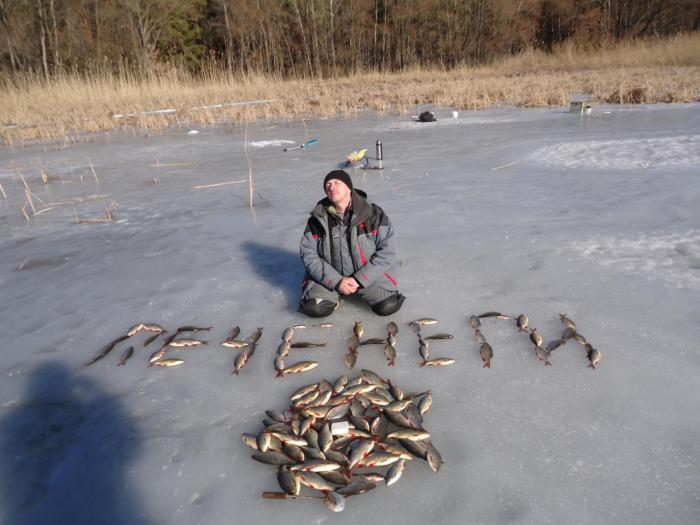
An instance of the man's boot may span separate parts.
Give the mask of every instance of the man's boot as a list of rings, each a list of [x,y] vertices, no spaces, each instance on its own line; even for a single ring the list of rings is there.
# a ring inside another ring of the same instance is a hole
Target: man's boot
[[[333,302],[332,301],[318,298],[308,298],[300,301],[299,310],[303,313],[311,317],[317,318],[329,316],[334,311],[338,304]]]
[[[380,301],[371,306],[371,307],[375,314],[382,316],[386,316],[390,315],[394,313],[400,309],[405,299],[405,297],[399,293],[398,293]]]

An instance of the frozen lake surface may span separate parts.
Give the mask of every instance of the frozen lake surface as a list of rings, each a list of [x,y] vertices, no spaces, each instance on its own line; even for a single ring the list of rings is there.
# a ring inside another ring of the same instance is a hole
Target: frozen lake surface
[[[302,123],[260,123],[249,127],[250,155],[257,194],[254,212],[249,209],[247,183],[205,186],[248,179],[243,129],[234,127],[187,128],[156,136],[102,135],[82,144],[0,148],[0,255],[2,350],[0,392],[0,523],[14,524],[431,523],[697,524],[700,512],[700,104],[680,106],[596,107],[591,115],[574,115],[560,109],[503,109],[450,116],[439,111],[437,123],[420,124],[401,117],[364,116],[355,120],[319,120]],[[434,402],[425,422],[446,463],[437,475],[415,460],[397,484],[349,499],[344,513],[332,514],[318,502],[261,500],[261,491],[278,490],[274,468],[254,462],[239,435],[260,430],[265,409],[284,409],[294,388],[322,379],[358,375],[361,368],[370,368],[410,392],[432,389]],[[304,375],[275,379],[272,360],[284,328],[305,320],[296,310],[302,271],[297,248],[309,211],[322,196],[322,177],[354,150],[373,147],[378,138],[384,144],[384,171],[350,170],[355,185],[386,210],[395,227],[401,263],[396,272],[406,303],[392,319],[399,325],[397,367],[387,369],[380,346],[364,347],[353,372],[343,366],[345,343],[355,320],[363,320],[367,338],[384,335],[386,321],[358,302],[345,300],[330,319],[335,325],[327,334],[312,328],[296,339],[329,341],[328,349],[292,350],[299,359],[318,359],[320,366]],[[146,368],[153,345],[143,349],[144,334],[135,337],[136,353],[124,367],[115,367],[127,342],[87,369],[82,366],[97,350],[139,321],[156,322],[172,330],[184,324],[212,325],[209,347],[172,352],[187,362],[180,368]],[[483,369],[467,316],[493,310],[527,315],[548,342],[563,332],[557,314],[565,311],[604,358],[592,371],[580,346],[572,342],[553,352],[552,367],[543,367],[526,335],[518,334],[512,321],[484,319],[482,331],[495,350],[491,369]],[[455,365],[436,369],[418,368],[418,344],[406,323],[424,315],[441,320],[423,333],[451,332],[456,340],[431,344],[431,356],[455,357]],[[239,377],[230,375],[235,353],[218,345],[235,324],[247,335],[264,326],[257,352]],[[28,222],[20,211],[27,198],[19,172],[26,178],[38,214]],[[115,201],[112,223],[76,224],[76,219],[100,219]],[[316,137],[318,144],[285,153],[282,148]]]

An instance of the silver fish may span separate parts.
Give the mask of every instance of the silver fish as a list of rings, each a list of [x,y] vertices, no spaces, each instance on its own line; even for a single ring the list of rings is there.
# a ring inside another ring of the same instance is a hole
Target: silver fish
[[[555,350],[564,344],[566,342],[562,339],[556,339],[554,340],[549,342],[546,346],[546,351],[550,352]]]
[[[208,344],[208,341],[202,341],[194,339],[186,338],[180,339],[175,339],[170,342],[169,346],[177,348],[188,348],[195,347]]]
[[[391,321],[387,323],[387,328],[388,334],[395,336],[398,334],[398,327],[396,323],[392,321]]]
[[[576,332],[574,328],[567,326],[563,332],[562,331],[561,339],[564,343],[565,342],[569,339],[573,338],[573,336]]]
[[[299,495],[301,486],[299,477],[284,465],[279,468],[277,479],[280,486],[285,493],[296,496]]]
[[[281,448],[283,453],[295,461],[299,463],[306,461],[305,454],[303,450],[300,446],[287,443],[283,443]]]
[[[248,433],[245,433],[241,434],[242,439],[245,445],[255,450],[258,450],[257,440],[257,436],[253,434]]]
[[[234,361],[234,369],[230,373],[234,375],[239,375],[240,370],[246,366],[248,359],[248,355],[244,352],[240,352],[237,356]]]
[[[401,459],[400,457],[384,452],[373,452],[361,459],[356,466],[359,468],[364,468],[369,467],[369,468],[385,466],[395,463]]]
[[[120,360],[117,364],[117,366],[121,366],[125,365],[127,360],[132,356],[134,352],[134,348],[133,346],[129,346],[125,351],[122,356]]]
[[[430,340],[450,340],[454,339],[454,336],[450,334],[446,333],[437,333],[439,334],[435,334],[425,337],[425,339]]]
[[[599,363],[603,355],[589,343],[586,344],[587,358],[589,361],[589,367],[595,369],[597,364]]]
[[[381,387],[387,382],[377,374],[371,370],[367,369],[361,369],[361,378],[362,382],[369,384],[373,384]]]
[[[482,368],[490,368],[490,363],[493,356],[493,349],[489,343],[486,342],[481,345],[480,350],[480,355],[483,362]]]
[[[250,342],[241,340],[229,339],[231,340],[226,340],[220,344],[223,346],[230,348],[238,349],[248,347],[250,344]]]
[[[97,353],[95,357],[83,366],[88,366],[107,356],[118,343],[128,339],[129,335],[124,335],[117,338],[100,349]]]
[[[284,341],[291,342],[292,339],[294,334],[294,329],[291,327],[287,327],[284,331],[282,335],[282,338]]]
[[[290,400],[293,401],[299,398],[309,392],[318,388],[318,383],[313,383],[299,388],[295,391],[294,391],[290,397]]]
[[[499,312],[490,311],[479,315],[478,318],[486,318],[495,317],[499,319],[506,320],[510,319],[510,316],[503,314]]]
[[[386,343],[386,339],[380,338],[370,338],[362,341],[360,343],[361,346],[367,345],[380,344],[384,344]]]
[[[336,379],[336,380],[333,385],[333,390],[336,394],[342,391],[349,379],[345,376],[341,376]]]
[[[479,329],[475,330],[475,338],[478,343],[482,344],[486,342],[487,341]]]
[[[425,414],[430,408],[432,404],[432,394],[429,392],[423,396],[418,404],[418,408],[421,414]]]
[[[568,315],[560,313],[559,315],[560,319],[560,320],[566,327],[570,327],[571,328],[575,331],[576,329],[576,325],[573,320],[572,320],[566,316]]]
[[[533,328],[530,332],[530,339],[533,344],[537,347],[541,347],[543,341],[542,337],[539,333],[536,328]]]
[[[421,367],[428,366],[446,366],[455,363],[455,359],[451,358],[435,358],[437,359],[428,360],[421,362],[420,365]]]
[[[282,423],[286,423],[288,422],[287,418],[283,412],[276,410],[266,410],[265,413],[269,418],[277,422]]]
[[[313,361],[303,361],[294,364],[286,368],[282,371],[277,373],[278,377],[293,374],[303,373],[317,367],[320,363]]]
[[[274,359],[274,368],[276,372],[281,372],[283,371],[285,367],[284,358],[281,356],[277,355]]]
[[[343,487],[336,489],[335,493],[339,494],[343,496],[347,497],[360,494],[366,492],[375,488],[376,484],[370,481],[366,480],[358,480],[351,483]]]
[[[387,436],[389,438],[404,439],[412,441],[421,441],[429,438],[430,434],[426,431],[409,429],[400,429],[389,433]]]
[[[346,355],[345,360],[345,366],[351,369],[355,366],[357,359],[357,353],[353,351],[349,351]]]
[[[421,337],[419,335],[419,342],[420,344],[419,349],[419,353],[421,357],[426,361],[429,357],[429,345],[427,341]]]
[[[167,331],[161,326],[155,323],[142,323],[141,328],[142,330],[151,331],[149,332],[163,333]]]
[[[391,382],[390,387],[390,392],[394,399],[399,401],[403,399],[404,399],[405,394],[401,388],[396,384]]]
[[[443,462],[442,457],[438,450],[428,441],[426,448],[426,458],[425,458],[433,472],[437,473],[439,470]]]
[[[184,364],[184,360],[175,358],[171,358],[169,359],[163,359],[152,363],[153,366],[168,367],[172,367],[179,366],[183,364]]]
[[[516,324],[519,332],[522,331],[527,331],[528,327],[529,321],[528,317],[524,314],[520,314],[517,318],[516,320]]]
[[[290,345],[291,348],[306,348],[325,347],[327,344],[327,342],[316,343],[312,342],[295,342]]]
[[[149,366],[151,366],[156,362],[161,360],[164,356],[167,350],[167,346],[163,344],[163,346],[154,352],[149,356]]]
[[[482,325],[478,317],[474,315],[471,315],[468,321],[471,328],[475,330],[480,329],[478,328]]]
[[[341,468],[341,465],[337,463],[329,461],[317,460],[312,460],[301,464],[297,464],[290,466],[291,470],[297,470],[303,472],[321,472],[337,470]]]
[[[256,442],[257,450],[261,452],[267,452],[270,446],[272,440],[272,436],[271,432],[266,431],[262,431],[257,437]]]
[[[415,320],[408,324],[414,324],[420,326],[428,325],[432,325],[438,323],[438,320],[431,318],[429,318],[425,317],[427,318],[420,318]]]
[[[345,497],[337,492],[333,491],[328,493],[324,497],[324,504],[327,509],[336,512],[342,512],[345,508]]]
[[[387,472],[386,477],[386,485],[389,486],[395,483],[400,478],[403,473],[405,469],[405,459],[401,459],[393,465],[390,468]]]
[[[239,326],[235,326],[229,333],[226,339],[229,340],[234,340],[239,335],[241,330]]]
[[[214,327],[210,326],[206,327],[202,327],[190,325],[186,325],[181,327],[177,328],[176,332],[192,332],[205,331],[209,331]],[[147,329],[145,324],[143,329],[149,330]]]
[[[265,452],[258,452],[251,455],[253,459],[262,463],[274,465],[292,465],[294,461],[281,452],[271,451]]]
[[[400,412],[407,408],[408,406],[412,404],[412,400],[408,399],[404,399],[402,400],[398,400],[391,403],[384,408],[385,411],[396,412]]]
[[[300,471],[298,475],[300,482],[304,485],[315,490],[324,491],[331,491],[335,490],[336,486],[315,472],[308,472]]]
[[[146,347],[151,343],[161,336],[161,333],[155,333],[147,338],[144,342],[142,347]]]
[[[333,441],[333,437],[331,431],[329,423],[325,423],[321,428],[318,433],[319,437],[319,444],[320,450],[324,453],[329,450],[331,446]]]
[[[361,321],[355,321],[355,323],[353,329],[354,334],[357,336],[358,340],[361,339],[364,332],[363,326]]]
[[[253,343],[257,343],[262,336],[263,332],[263,327],[258,327],[254,333],[250,336],[250,341]]]
[[[540,361],[544,361],[544,366],[551,366],[551,362],[549,361],[549,357],[551,353],[551,351],[545,349],[540,346],[536,346],[535,348],[537,357]]]
[[[388,343],[384,347],[384,354],[387,361],[387,366],[395,366],[396,350],[395,346]]]
[[[136,334],[143,329],[143,323],[141,322],[136,324],[129,328],[126,335],[130,337]]]

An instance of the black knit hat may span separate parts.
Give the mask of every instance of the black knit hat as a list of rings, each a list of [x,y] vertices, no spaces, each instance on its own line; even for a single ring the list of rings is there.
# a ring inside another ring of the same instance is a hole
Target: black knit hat
[[[327,174],[323,182],[324,191],[326,184],[329,180],[336,179],[342,181],[351,191],[353,188],[353,186],[351,178],[349,174],[343,170],[334,170]]]

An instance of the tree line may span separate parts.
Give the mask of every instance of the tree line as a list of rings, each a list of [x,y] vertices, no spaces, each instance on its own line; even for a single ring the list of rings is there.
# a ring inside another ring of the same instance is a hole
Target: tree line
[[[659,36],[700,30],[700,2],[696,0],[0,0],[0,72],[4,75],[34,71],[47,77],[62,72],[109,71],[152,72],[164,65],[177,64],[195,72],[216,66],[238,72],[260,72],[285,76],[327,76],[365,70],[391,71],[413,66],[435,65],[449,68],[462,64],[479,64],[532,47],[549,51],[566,41],[595,46],[632,38]]]

